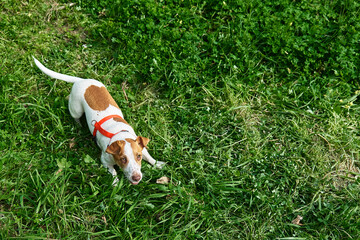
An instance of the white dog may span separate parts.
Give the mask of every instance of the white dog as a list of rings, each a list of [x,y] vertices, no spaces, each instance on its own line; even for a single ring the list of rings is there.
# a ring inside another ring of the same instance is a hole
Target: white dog
[[[141,162],[142,158],[151,164],[160,168],[166,163],[155,160],[151,157],[146,148],[150,139],[136,135],[132,127],[124,120],[122,112],[103,84],[96,80],[92,79],[84,79],[58,73],[46,68],[38,60],[33,57],[36,65],[39,69],[50,77],[65,81],[73,84],[69,99],[69,110],[72,117],[78,122],[81,116],[85,113],[88,126],[102,152],[101,161],[106,168],[107,168],[114,178],[113,185],[116,185],[118,181],[117,174],[114,168],[115,164],[122,168],[125,175],[131,183],[135,185],[139,183],[142,179],[141,166]]]

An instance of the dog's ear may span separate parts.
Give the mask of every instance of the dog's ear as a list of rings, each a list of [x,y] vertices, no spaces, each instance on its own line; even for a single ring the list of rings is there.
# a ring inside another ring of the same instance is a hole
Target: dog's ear
[[[112,144],[107,147],[106,152],[113,155],[121,155],[121,154],[123,150],[125,145],[125,141],[121,140],[120,142],[119,140],[112,143]]]
[[[138,136],[136,140],[136,141],[139,145],[139,146],[143,148],[146,147],[150,140],[150,139],[144,137]]]

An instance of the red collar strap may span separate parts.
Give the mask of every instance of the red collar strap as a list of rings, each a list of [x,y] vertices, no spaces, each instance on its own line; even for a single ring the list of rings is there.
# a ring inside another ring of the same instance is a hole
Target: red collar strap
[[[116,133],[111,133],[102,128],[101,125],[105,122],[113,118],[119,118],[124,119],[121,116],[117,115],[110,115],[102,119],[98,122],[97,123],[94,119],[93,127],[94,125],[93,137],[96,137],[96,134],[98,130],[102,135],[107,137],[111,139],[113,136],[120,132],[124,132],[127,130],[123,130]]]

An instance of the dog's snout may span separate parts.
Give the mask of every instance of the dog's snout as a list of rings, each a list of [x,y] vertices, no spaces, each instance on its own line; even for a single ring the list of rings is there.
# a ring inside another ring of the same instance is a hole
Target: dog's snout
[[[140,181],[141,179],[141,175],[137,174],[135,174],[132,176],[132,180],[136,182]]]

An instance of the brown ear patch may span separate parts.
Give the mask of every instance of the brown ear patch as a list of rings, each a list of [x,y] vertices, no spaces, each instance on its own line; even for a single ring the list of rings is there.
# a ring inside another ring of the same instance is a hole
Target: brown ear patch
[[[105,110],[111,105],[115,107],[119,108],[117,104],[104,86],[100,87],[93,85],[91,85],[86,89],[84,97],[85,97],[85,100],[90,107],[91,108],[95,110],[101,111]]]
[[[116,141],[112,143],[112,144],[107,147],[106,152],[113,155],[124,155],[124,151],[125,141],[121,140],[122,141]]]
[[[125,143],[126,142],[122,140],[118,141],[120,140],[114,142],[109,146],[107,147],[106,152],[113,155],[113,157],[117,165],[121,167],[123,169],[127,166],[128,162],[128,160],[124,152]]]
[[[146,147],[150,140],[151,139],[149,139],[145,137],[138,136],[136,140],[136,141],[142,148]]]
[[[117,117],[114,117],[113,120],[117,122],[121,122],[126,124],[129,125],[125,119]]]

